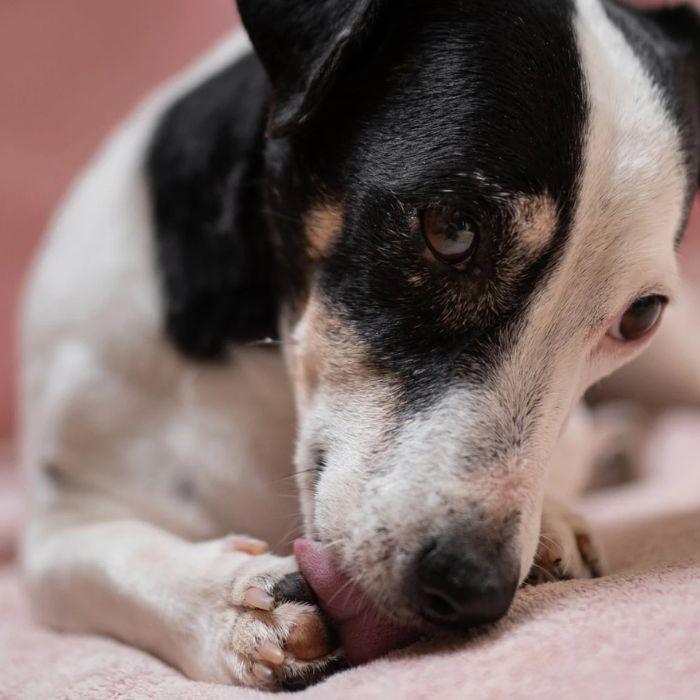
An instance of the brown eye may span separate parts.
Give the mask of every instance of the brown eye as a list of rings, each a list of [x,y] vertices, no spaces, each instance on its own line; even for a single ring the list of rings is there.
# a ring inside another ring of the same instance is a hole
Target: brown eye
[[[452,266],[461,266],[470,259],[474,253],[478,242],[478,236],[473,224],[466,219],[460,212],[446,208],[433,207],[424,211],[421,218],[422,231],[426,244],[435,257],[441,261]]]
[[[639,299],[633,303],[617,321],[609,331],[609,335],[618,340],[625,342],[637,340],[648,334],[657,326],[667,302],[666,298],[659,295],[650,295]]]

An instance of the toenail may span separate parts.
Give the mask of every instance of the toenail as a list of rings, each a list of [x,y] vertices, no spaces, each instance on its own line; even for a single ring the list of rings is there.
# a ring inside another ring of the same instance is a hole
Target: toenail
[[[271,611],[274,607],[274,598],[260,588],[254,587],[246,589],[243,599],[243,603],[248,607],[254,608],[267,611]]]
[[[233,551],[239,551],[254,555],[258,555],[266,553],[269,549],[268,543],[258,539],[245,536],[231,535],[224,540],[224,547]]]
[[[258,653],[263,660],[275,665],[280,665],[284,660],[284,653],[281,647],[272,641],[266,640],[258,648]]]
[[[263,664],[255,663],[252,669],[254,675],[260,680],[264,682],[269,682],[273,680],[274,676],[274,672],[268,667]]]

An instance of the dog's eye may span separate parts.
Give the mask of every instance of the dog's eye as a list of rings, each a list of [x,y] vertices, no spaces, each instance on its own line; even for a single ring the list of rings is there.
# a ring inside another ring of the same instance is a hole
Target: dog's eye
[[[649,295],[636,300],[615,323],[609,331],[609,335],[619,341],[628,342],[640,339],[651,332],[658,324],[668,300],[664,297],[659,295]]]
[[[421,226],[423,235],[428,248],[436,258],[445,263],[454,267],[461,268],[472,256],[477,246],[478,236],[474,225],[463,216],[459,211],[442,207],[434,207],[423,211],[421,218]]]

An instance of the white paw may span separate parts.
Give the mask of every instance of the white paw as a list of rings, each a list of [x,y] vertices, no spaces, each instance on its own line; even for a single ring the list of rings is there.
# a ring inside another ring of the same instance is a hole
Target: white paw
[[[547,499],[544,505],[540,539],[533,567],[527,581],[532,584],[561,580],[588,578],[594,578],[603,575],[604,569],[601,552],[585,519],[553,499]]]
[[[236,550],[248,552],[241,564],[240,554],[233,557],[226,552],[218,556],[215,565],[208,566],[210,584],[195,607],[202,612],[202,619],[180,665],[190,677],[211,682],[228,683],[267,690],[276,690],[303,687],[317,681],[339,665],[341,657],[331,629],[316,604],[312,593],[299,573],[292,557],[283,558],[265,553],[257,554],[237,545]]]

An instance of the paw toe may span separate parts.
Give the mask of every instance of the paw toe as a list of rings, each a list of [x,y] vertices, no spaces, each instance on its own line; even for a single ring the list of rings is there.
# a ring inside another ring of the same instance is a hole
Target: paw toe
[[[287,640],[286,647],[287,651],[295,656],[298,660],[309,661],[319,659],[331,653],[335,647],[328,626],[317,612],[303,612],[299,617],[291,631]]]

